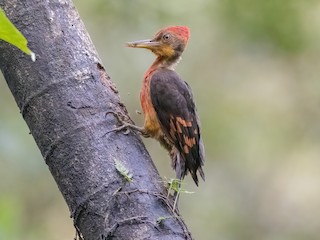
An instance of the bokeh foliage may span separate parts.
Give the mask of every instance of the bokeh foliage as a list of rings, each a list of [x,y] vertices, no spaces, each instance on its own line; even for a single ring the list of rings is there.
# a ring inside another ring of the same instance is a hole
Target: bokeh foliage
[[[259,44],[264,43],[276,48],[275,51],[283,51],[286,53],[296,53],[304,50],[307,43],[306,35],[306,31],[303,25],[303,12],[300,10],[308,6],[311,1],[284,0],[270,0],[266,1],[260,0],[241,0],[237,1],[229,0],[219,2],[219,12],[221,17],[222,23],[229,28],[234,35],[233,36],[241,35],[244,39],[244,41],[251,41],[254,43],[258,42]]]
[[[193,89],[201,119],[207,156],[205,169],[207,181],[196,188],[188,175],[185,188],[196,193],[185,195],[181,198],[180,210],[196,239],[218,239],[307,240],[320,239],[320,223],[317,218],[320,214],[320,161],[320,123],[319,39],[320,5],[318,1],[279,0],[257,1],[252,0],[224,1],[196,0],[188,1],[144,1],[95,0],[91,1],[74,1],[108,72],[119,89],[122,98],[136,123],[141,125],[143,121],[140,115],[135,114],[135,110],[140,110],[139,95],[142,77],[154,57],[148,51],[124,48],[124,42],[149,38],[160,28],[167,25],[183,24],[191,27],[191,39],[177,70]],[[72,239],[74,232],[68,211],[22,119],[3,79],[0,83],[0,185],[0,239]],[[155,141],[146,138],[145,142],[162,176],[173,177],[168,156]]]

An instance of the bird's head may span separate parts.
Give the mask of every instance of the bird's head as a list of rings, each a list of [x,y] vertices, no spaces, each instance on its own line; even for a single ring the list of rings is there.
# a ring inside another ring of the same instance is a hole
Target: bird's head
[[[150,50],[159,57],[166,59],[178,59],[181,55],[185,48],[187,44],[190,34],[189,28],[184,26],[171,26],[162,29],[155,34],[154,38],[146,40],[142,40],[133,42],[126,43],[128,47],[139,48],[145,48]]]

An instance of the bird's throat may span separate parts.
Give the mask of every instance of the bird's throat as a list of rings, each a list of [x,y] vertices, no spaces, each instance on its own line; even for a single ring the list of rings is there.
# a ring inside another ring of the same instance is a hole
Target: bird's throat
[[[149,71],[153,71],[160,68],[166,68],[171,70],[175,70],[175,69],[177,65],[180,61],[181,60],[181,56],[174,57],[168,58],[160,56],[158,56],[156,60],[154,62],[149,69]]]

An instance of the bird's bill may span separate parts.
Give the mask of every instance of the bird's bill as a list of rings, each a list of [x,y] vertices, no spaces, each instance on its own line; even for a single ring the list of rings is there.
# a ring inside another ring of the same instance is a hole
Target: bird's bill
[[[152,49],[159,46],[160,44],[159,42],[152,39],[148,39],[146,40],[141,40],[132,42],[128,42],[127,45],[128,47],[137,48],[143,48]]]

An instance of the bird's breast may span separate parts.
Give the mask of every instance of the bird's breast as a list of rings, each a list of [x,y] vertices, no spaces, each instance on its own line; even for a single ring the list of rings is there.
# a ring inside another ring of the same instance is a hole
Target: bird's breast
[[[161,136],[162,134],[161,128],[159,123],[158,118],[152,103],[151,100],[150,92],[150,88],[151,74],[146,74],[145,78],[144,79],[142,88],[140,94],[140,100],[145,119],[144,120],[144,127],[152,137],[157,138]]]

